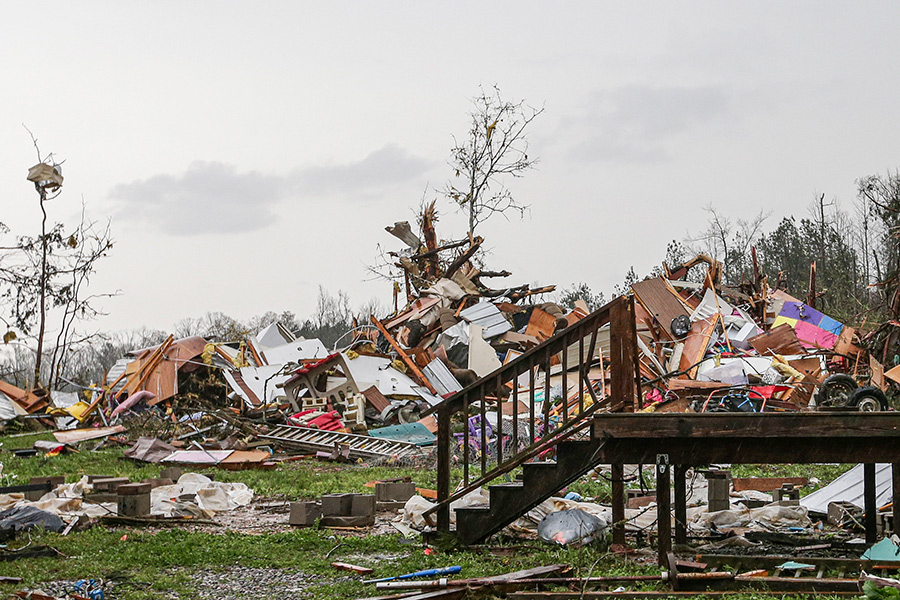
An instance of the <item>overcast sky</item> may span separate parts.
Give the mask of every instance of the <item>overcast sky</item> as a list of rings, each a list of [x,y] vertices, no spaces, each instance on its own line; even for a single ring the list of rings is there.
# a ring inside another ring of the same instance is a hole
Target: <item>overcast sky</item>
[[[24,174],[37,160],[24,123],[38,138],[41,148],[65,159],[65,192],[51,205],[51,219],[70,220],[84,202],[91,217],[110,218],[116,245],[92,283],[94,292],[121,290],[97,326],[109,330],[149,327],[169,330],[179,319],[219,310],[242,320],[271,309],[310,315],[319,286],[348,292],[354,306],[376,297],[389,304],[390,283],[366,281],[379,246],[398,250],[403,244],[383,230],[395,221],[412,220],[417,203],[448,182],[452,135],[465,136],[470,100],[483,86],[499,85],[505,98],[546,107],[531,129],[531,155],[541,158],[537,169],[509,184],[518,200],[532,207],[525,220],[496,218],[482,226],[491,269],[513,271],[510,282],[567,285],[580,281],[608,294],[632,265],[642,275],[663,259],[667,242],[703,228],[710,203],[735,219],[771,211],[770,229],[785,215],[805,216],[809,203],[821,192],[850,206],[858,177],[900,167],[900,73],[900,4],[893,2],[690,2],[231,2],[8,2],[0,26],[0,184],[3,221],[16,233],[34,233],[40,222],[36,196]],[[450,239],[464,232],[464,220],[442,201],[438,235]]]

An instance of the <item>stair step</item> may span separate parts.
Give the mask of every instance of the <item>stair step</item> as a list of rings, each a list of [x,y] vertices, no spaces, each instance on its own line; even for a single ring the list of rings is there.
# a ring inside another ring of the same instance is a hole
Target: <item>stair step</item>
[[[523,481],[526,486],[538,485],[547,477],[554,477],[553,473],[557,467],[556,461],[542,461],[523,464]]]
[[[600,440],[564,440],[557,445],[557,462],[543,461],[522,464],[523,480],[489,486],[490,507],[459,508],[456,512],[456,535],[460,542],[469,545],[481,542],[533,508],[548,497],[556,493],[577,479],[595,466],[594,455]]]

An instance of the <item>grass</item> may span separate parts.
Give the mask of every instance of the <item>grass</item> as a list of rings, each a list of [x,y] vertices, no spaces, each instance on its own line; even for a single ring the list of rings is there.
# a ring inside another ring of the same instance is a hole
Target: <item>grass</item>
[[[426,554],[420,541],[411,542],[395,534],[356,536],[325,529],[292,529],[285,525],[284,531],[259,535],[223,530],[211,532],[182,529],[146,529],[98,526],[64,536],[43,531],[21,534],[9,548],[46,544],[58,549],[65,557],[27,559],[0,563],[0,575],[24,577],[24,586],[32,589],[53,581],[99,578],[116,581],[115,598],[126,600],[157,598],[197,598],[196,574],[207,571],[222,572],[233,566],[274,568],[318,578],[306,594],[316,598],[351,598],[375,595],[374,586],[361,584],[362,577],[333,569],[331,562],[341,560],[374,568],[372,578],[459,564],[464,578],[491,575],[553,563],[571,564],[572,576],[658,574],[656,565],[641,565],[594,548],[568,549],[530,541],[513,550],[499,553],[484,549],[444,551]],[[275,471],[230,471],[211,469],[217,480],[246,482],[258,496],[306,499],[336,492],[373,492],[364,486],[367,481],[409,476],[420,487],[435,488],[435,469],[358,465],[338,465],[305,460],[281,463]],[[36,439],[52,439],[46,434],[23,437],[0,437],[2,481],[5,485],[27,483],[30,477],[64,474],[70,483],[89,473],[123,476],[136,480],[158,476],[161,466],[138,463],[122,458],[122,448],[93,449],[99,442],[91,441],[81,444],[81,452],[52,457],[15,458],[8,450],[31,446]],[[734,476],[766,476],[789,475],[816,476],[825,483],[851,465],[791,465],[763,466],[733,467]],[[586,477],[568,487],[587,498],[609,499],[609,483],[604,477]]]

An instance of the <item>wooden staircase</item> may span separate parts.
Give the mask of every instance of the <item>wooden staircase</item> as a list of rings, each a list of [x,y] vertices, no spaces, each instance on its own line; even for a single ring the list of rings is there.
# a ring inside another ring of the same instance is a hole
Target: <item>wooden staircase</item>
[[[436,514],[437,532],[450,533],[450,503],[483,486],[489,486],[489,506],[456,509],[456,536],[459,542],[470,545],[483,541],[597,466],[597,456],[605,441],[593,437],[591,425],[595,414],[620,410],[633,412],[639,387],[633,299],[620,297],[432,408],[437,417],[438,470],[438,502],[423,515],[429,520]],[[486,431],[486,407],[491,404],[499,412],[503,387],[512,388],[512,398],[518,400],[523,375],[527,381],[529,413],[521,416],[512,411],[511,426],[513,432],[525,431],[533,442],[522,448],[515,432],[507,442],[499,435],[493,455],[484,450],[475,458],[467,451],[461,452],[462,482],[451,481],[451,455],[457,443],[451,435],[451,423],[462,423],[462,448],[468,448],[472,439],[482,450],[490,436]],[[577,352],[578,386],[570,395],[568,376],[563,376],[562,401],[552,410],[550,402],[541,402],[542,411],[535,410],[536,371],[544,372],[543,399],[551,398],[550,374],[552,364],[573,364],[568,359],[571,352]],[[596,389],[588,376],[595,353],[599,330],[609,325],[610,385],[605,395]],[[520,467],[522,472],[520,481],[497,483],[503,476]],[[469,424],[474,417],[480,428],[471,434]],[[536,460],[555,451],[555,461]],[[469,473],[478,470],[478,477],[473,479]]]
[[[493,485],[489,485],[490,503],[489,507],[456,508],[457,538],[463,545],[474,545],[495,534],[545,500],[590,471],[596,464],[594,457],[604,441],[591,438],[586,440],[567,440],[557,443],[557,461],[526,462],[522,464],[523,471],[521,481]]]

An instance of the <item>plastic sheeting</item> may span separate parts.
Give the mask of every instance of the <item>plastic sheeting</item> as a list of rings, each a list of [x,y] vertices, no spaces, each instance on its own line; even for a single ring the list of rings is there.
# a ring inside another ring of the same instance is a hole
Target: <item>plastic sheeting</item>
[[[541,540],[567,546],[577,547],[605,538],[610,522],[580,509],[572,509],[552,513],[543,518],[538,526],[538,535]]]
[[[56,514],[31,506],[19,506],[0,512],[0,531],[14,530],[15,531],[23,531],[36,527],[40,527],[58,533],[62,531],[65,527],[65,523]]]

